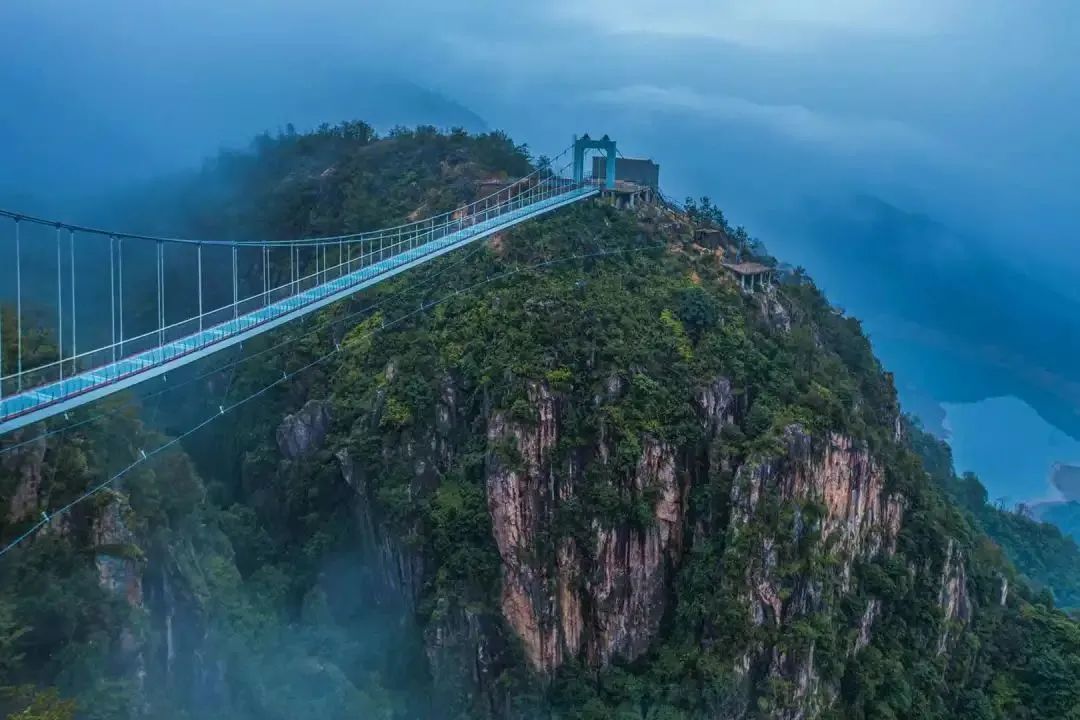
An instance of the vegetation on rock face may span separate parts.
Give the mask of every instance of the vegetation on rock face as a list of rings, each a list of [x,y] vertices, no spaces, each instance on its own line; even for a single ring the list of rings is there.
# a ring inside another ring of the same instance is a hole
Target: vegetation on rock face
[[[711,248],[696,246],[692,229],[706,223],[722,229],[720,251],[764,252],[705,200],[683,215],[650,206],[631,214],[596,202],[571,207],[484,244],[458,251],[247,348],[252,354],[291,337],[291,345],[203,383],[170,413],[113,416],[3,456],[1,535],[5,538],[156,442],[159,430],[213,413],[222,394],[240,398],[341,345],[342,352],[211,425],[176,452],[155,460],[0,563],[0,685],[11,687],[0,707],[14,717],[305,718],[797,718],[1076,718],[1080,703],[1080,627],[1053,606],[1071,597],[1031,525],[988,509],[968,479],[955,479],[948,456],[912,427],[898,436],[896,392],[856,321],[835,311],[804,272],[790,272],[772,298],[740,294]],[[191,230],[200,235],[283,237],[358,230],[451,208],[474,195],[477,179],[526,173],[530,158],[503,136],[402,130],[380,140],[361,123],[259,140],[251,153],[223,156],[192,189]],[[882,516],[860,519],[881,549],[847,549],[823,528],[838,512],[825,497],[791,489],[822,456],[844,442],[852,477],[882,480],[875,492],[903,504],[902,522],[893,530]],[[637,581],[623,575],[599,592],[613,566],[599,552],[603,532],[629,557],[637,538],[659,538],[661,522],[669,541],[651,576],[659,591],[640,612],[645,621],[604,646],[606,601]],[[552,578],[570,578],[538,630],[572,634],[561,614],[580,597],[583,645],[561,656],[521,635],[504,596],[510,562],[520,566],[527,607],[545,608]],[[530,489],[521,506],[539,512],[527,545],[508,555],[493,529],[495,475]],[[314,400],[330,417],[326,437],[287,460],[276,441],[281,420]],[[756,616],[750,597],[766,584],[778,614]],[[703,421],[702,391],[711,388],[729,404]],[[656,456],[670,458],[671,478],[643,469]],[[674,521],[656,515],[663,502],[680,509]],[[612,649],[610,661],[598,661],[594,648]],[[6,512],[17,497],[27,512]]]

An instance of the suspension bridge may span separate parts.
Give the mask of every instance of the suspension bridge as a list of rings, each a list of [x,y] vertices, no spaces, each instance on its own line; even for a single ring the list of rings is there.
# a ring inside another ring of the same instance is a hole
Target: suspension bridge
[[[170,238],[105,231],[0,210],[0,239],[8,235],[14,257],[0,258],[0,267],[9,262],[14,286],[0,291],[0,301],[9,311],[0,315],[0,434],[55,416],[168,372],[273,329],[461,247],[614,187],[616,146],[607,136],[595,141],[587,135],[531,173],[482,198],[445,213],[390,228],[340,236],[268,241],[232,241]],[[605,179],[585,177],[584,158],[589,149],[606,153]],[[554,164],[572,152],[572,159],[557,169]],[[51,298],[41,299],[43,284]]]

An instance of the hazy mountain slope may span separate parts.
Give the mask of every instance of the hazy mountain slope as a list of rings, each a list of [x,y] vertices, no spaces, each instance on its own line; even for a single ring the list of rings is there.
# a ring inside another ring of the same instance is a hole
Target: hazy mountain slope
[[[129,221],[153,218],[152,212],[130,218],[131,209],[139,210],[148,201],[146,185],[161,186],[154,179],[167,174],[182,173],[174,182],[187,183],[195,159],[212,156],[223,147],[233,150],[257,132],[276,133],[291,125],[306,133],[329,119],[364,117],[377,130],[384,133],[398,126],[431,125],[445,129],[460,127],[476,133],[487,130],[486,122],[471,110],[437,92],[397,78],[353,72],[313,79],[299,69],[276,77],[275,92],[259,92],[257,83],[237,83],[248,90],[230,91],[226,97],[213,88],[175,87],[167,82],[131,93],[101,109],[77,87],[45,96],[30,79],[7,74],[0,67],[0,81],[9,91],[8,101],[0,107],[0,132],[8,141],[0,174],[0,207],[85,224],[121,225],[132,231],[149,231],[153,228],[132,227]],[[163,195],[175,190],[170,185],[156,188]]]
[[[874,318],[875,338],[898,376],[921,387],[940,402],[968,402],[998,395],[1017,395],[1053,424],[1080,439],[1080,377],[1072,360],[1080,349],[1080,302],[1056,292],[1037,275],[1027,275],[1015,269],[1018,264],[926,217],[906,212],[874,197],[861,197],[849,204],[822,204],[798,218],[798,235],[807,246],[804,252],[817,255],[820,278],[840,303],[856,308],[860,314]],[[1016,238],[1015,253],[1023,254],[1023,238]]]

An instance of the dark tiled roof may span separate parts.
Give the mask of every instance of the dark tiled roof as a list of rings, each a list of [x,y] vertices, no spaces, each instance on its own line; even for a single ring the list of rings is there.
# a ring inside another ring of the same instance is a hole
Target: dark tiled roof
[[[736,273],[740,275],[755,275],[774,270],[770,267],[759,263],[751,262],[746,262],[742,263],[725,263],[724,266]]]

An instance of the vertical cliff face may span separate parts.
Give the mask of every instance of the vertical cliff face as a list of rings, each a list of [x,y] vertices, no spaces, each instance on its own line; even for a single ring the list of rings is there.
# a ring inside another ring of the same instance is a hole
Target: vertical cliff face
[[[734,597],[751,632],[732,649],[730,691],[714,716],[733,719],[753,717],[754,707],[772,707],[766,716],[784,720],[812,720],[837,703],[840,690],[836,668],[869,648],[887,607],[861,586],[857,568],[895,555],[909,500],[888,486],[884,466],[864,445],[838,432],[816,437],[797,423],[783,428],[772,451],[731,455],[725,430],[745,419],[731,381],[721,377],[694,390],[690,398],[703,435],[693,446],[681,446],[644,434],[638,438],[636,459],[616,482],[619,495],[647,505],[647,517],[614,521],[593,513],[585,529],[566,530],[563,513],[581,506],[590,471],[613,466],[618,450],[602,426],[594,443],[573,442],[568,433],[574,398],[542,381],[527,383],[524,404],[465,420],[456,404],[461,394],[448,377],[440,386],[434,426],[384,452],[403,460],[414,472],[413,493],[438,485],[442,472],[460,453],[463,428],[485,427],[484,495],[500,569],[495,608],[442,604],[424,630],[428,660],[437,684],[456,692],[468,686],[494,717],[514,717],[499,677],[515,662],[510,647],[520,646],[522,662],[545,683],[570,662],[598,669],[641,658],[661,642],[664,620],[678,610],[677,576],[698,543],[718,543],[725,549],[717,561],[729,571],[714,592]],[[344,450],[337,455],[344,479],[358,492],[358,509],[386,587],[398,588],[401,598],[415,608],[436,568],[371,511],[374,502],[361,471]],[[941,624],[937,652],[945,652],[972,614],[962,551],[950,541],[940,560],[921,570],[940,591]],[[731,477],[725,502],[705,513],[691,508],[695,482],[714,482],[718,474]],[[805,628],[825,623],[837,627],[838,642],[820,649],[817,638],[799,639]],[[596,405],[617,399],[626,389],[613,377],[592,401]],[[844,620],[836,608],[846,603],[857,607]]]
[[[335,454],[344,481],[356,493],[355,514],[359,535],[357,544],[362,549],[369,581],[362,590],[378,603],[399,605],[405,613],[414,611],[422,588],[424,576],[424,559],[419,553],[409,549],[373,510],[374,503],[368,481],[363,469],[355,460],[346,448],[337,450]]]
[[[769,639],[829,615],[844,598],[856,593],[855,566],[895,554],[907,503],[901,494],[887,489],[884,469],[866,448],[840,433],[815,438],[797,424],[782,431],[778,452],[724,461],[724,429],[740,420],[739,406],[731,382],[721,377],[695,390],[692,399],[705,439],[695,447],[679,447],[646,435],[639,438],[640,453],[619,486],[620,494],[648,502],[647,522],[609,522],[594,516],[585,533],[559,532],[561,512],[578,502],[590,468],[610,466],[616,451],[602,431],[595,445],[567,446],[567,425],[571,399],[542,382],[527,384],[527,412],[493,411],[486,419],[485,496],[501,568],[496,617],[469,608],[448,610],[425,634],[434,674],[490,690],[505,662],[505,642],[519,642],[527,666],[544,678],[573,660],[597,668],[642,657],[658,642],[664,618],[676,608],[675,579],[688,553],[708,535],[719,535],[727,549],[719,562],[730,565],[737,580],[715,591],[737,597],[754,632],[742,647],[733,649],[733,690],[716,717],[749,718],[762,687],[787,687],[772,717],[799,720],[817,717],[837,699],[835,679],[823,681],[814,639],[803,645]],[[709,473],[728,472],[732,478],[725,509],[708,518],[690,512],[693,480]],[[883,611],[880,599],[868,597],[844,634],[843,647],[829,651],[850,658],[870,645]],[[941,566],[942,608],[947,618],[963,623],[967,613],[962,562],[951,550]],[[594,402],[618,398],[623,383],[613,377]],[[438,409],[439,426],[451,427],[451,412]],[[452,442],[436,454],[453,453]]]
[[[904,501],[899,494],[884,492],[884,472],[865,449],[856,448],[851,438],[835,434],[817,443],[799,424],[786,427],[783,435],[784,453],[778,457],[749,462],[739,468],[732,494],[733,519],[735,526],[748,523],[754,515],[763,494],[771,490],[775,491],[775,501],[796,507],[796,539],[806,532],[817,533],[818,540],[840,559],[841,590],[850,591],[852,562],[873,557],[882,551],[893,553],[902,520]],[[818,504],[821,515],[811,526],[804,522],[800,513],[807,502]]]
[[[674,446],[647,436],[640,439],[641,453],[620,491],[633,498],[653,497],[646,527],[592,521],[585,543],[571,536],[551,537],[554,519],[562,508],[576,500],[575,491],[590,463],[611,463],[611,449],[603,443],[595,447],[575,448],[561,464],[552,458],[561,438],[561,402],[544,383],[530,384],[527,397],[535,412],[535,422],[517,421],[498,411],[488,423],[487,497],[493,534],[502,562],[501,613],[521,642],[532,668],[548,675],[572,657],[601,668],[616,658],[632,660],[644,653],[657,633],[669,602],[672,576],[684,549],[683,532],[686,516],[687,475]],[[730,384],[720,380],[715,387],[703,390],[699,396],[706,423],[715,430],[730,418]],[[618,392],[619,382],[612,380],[607,392]],[[553,551],[546,556],[544,548],[553,544]]]
[[[746,601],[754,626],[786,629],[826,613],[853,590],[852,569],[855,563],[895,552],[905,505],[904,497],[885,490],[883,470],[865,449],[857,448],[850,438],[835,434],[815,440],[799,425],[789,425],[782,434],[782,450],[777,456],[748,461],[737,470],[731,493],[731,521],[728,528],[728,547],[740,547],[740,537],[752,527],[759,529],[741,554],[727,554],[728,562],[745,562],[744,587],[731,589]],[[752,673],[771,682],[782,681],[791,688],[774,717],[795,720],[815,717],[831,703],[836,688],[822,687],[815,663],[816,639],[797,647],[781,647],[758,643],[747,648],[736,664],[736,673],[747,679]],[[859,620],[853,645],[846,651],[849,655],[868,646],[881,603],[871,597]],[[740,717],[749,711],[750,696],[731,716]],[[824,564],[818,559],[827,557],[832,561]]]
[[[946,651],[951,636],[955,636],[956,629],[966,624],[971,616],[972,610],[971,601],[968,594],[968,581],[965,560],[961,551],[954,540],[949,538],[943,560],[939,585],[938,602],[943,612],[943,622],[937,648],[938,655]],[[1000,603],[1004,604],[1005,594],[1003,589]]]
[[[305,456],[321,445],[326,435],[331,419],[329,409],[325,403],[317,400],[310,400],[295,413],[286,415],[276,430],[276,439],[279,449],[286,458],[293,460]]]
[[[595,666],[605,666],[616,657],[631,660],[643,654],[658,631],[670,594],[670,579],[683,549],[683,530],[687,486],[677,466],[675,447],[644,437],[642,444],[642,454],[630,480],[633,493],[642,496],[652,487],[655,495],[649,527],[642,529],[624,525],[608,528],[596,528],[596,555],[591,559],[594,570],[586,585],[587,601],[594,611],[589,623],[592,639],[588,649],[588,659]]]
[[[644,436],[640,455],[624,489],[628,494],[651,498],[651,514],[647,528],[594,521],[585,547],[570,537],[551,538],[551,528],[560,507],[571,500],[589,462],[608,463],[612,451],[605,446],[579,449],[560,463],[553,459],[561,438],[561,400],[542,382],[529,386],[528,399],[536,421],[517,421],[498,411],[488,423],[487,498],[494,538],[502,561],[501,613],[522,644],[531,667],[548,675],[570,658],[583,658],[599,668],[617,659],[633,660],[647,651],[672,600],[672,578],[687,547],[686,536],[692,453]],[[824,588],[835,586],[840,594],[850,590],[852,563],[894,550],[903,514],[904,498],[884,490],[884,473],[866,450],[855,447],[851,439],[834,434],[818,444],[797,425],[784,433],[785,451],[780,457],[749,461],[738,468],[730,497],[729,544],[752,522],[766,523],[764,500],[796,509],[792,527],[778,529],[792,534],[795,541],[813,535],[816,552],[833,554],[840,563],[830,576],[800,578],[792,593],[777,575],[779,540],[765,536],[747,560],[743,593],[755,624],[785,624],[814,611],[831,600]],[[735,417],[731,383],[722,378],[694,394],[703,427],[711,439]],[[792,676],[809,693],[813,677],[812,650],[804,663],[782,653],[769,657],[770,672]],[[869,607],[859,634],[866,645],[877,605]]]
[[[127,498],[119,491],[109,490],[104,494],[100,509],[92,522],[91,533],[91,544],[95,552],[95,562],[98,570],[100,585],[109,592],[122,596],[132,608],[143,608],[142,567],[142,551],[130,526],[131,509]]]
[[[577,597],[571,586],[574,580],[570,574],[577,558],[562,552],[564,564],[552,569],[538,557],[538,534],[551,525],[557,496],[572,493],[572,478],[564,478],[559,488],[555,488],[555,474],[552,470],[550,455],[558,438],[555,401],[546,386],[537,385],[530,388],[530,400],[538,415],[534,428],[510,421],[501,413],[493,417],[488,428],[489,452],[487,486],[488,505],[495,537],[502,560],[503,585],[500,603],[504,616],[523,642],[529,660],[537,669],[550,669],[562,663],[565,652],[576,654],[580,643],[580,607],[575,604]],[[564,612],[569,621],[561,619]]]

